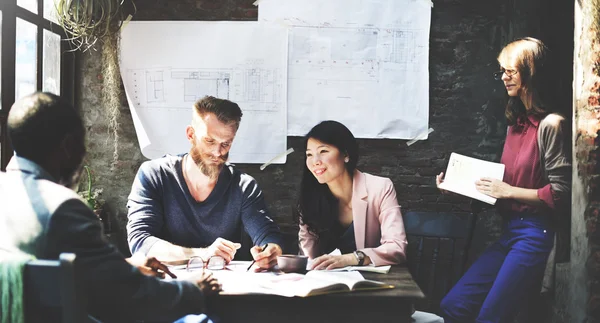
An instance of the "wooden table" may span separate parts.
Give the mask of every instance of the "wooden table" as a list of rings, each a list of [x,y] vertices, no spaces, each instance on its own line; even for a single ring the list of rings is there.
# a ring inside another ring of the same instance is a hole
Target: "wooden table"
[[[361,272],[365,279],[375,280],[395,285],[394,289],[333,294],[307,297],[295,297],[291,298],[272,295],[257,294],[247,295],[223,295],[208,304],[211,311],[210,315],[225,323],[244,322],[258,322],[262,323],[277,322],[345,322],[385,322],[406,323],[410,322],[412,302],[425,297],[405,266],[393,266],[388,274]]]

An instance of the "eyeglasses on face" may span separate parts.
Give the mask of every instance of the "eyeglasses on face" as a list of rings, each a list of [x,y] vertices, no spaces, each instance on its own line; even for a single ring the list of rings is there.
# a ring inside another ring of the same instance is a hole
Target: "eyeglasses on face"
[[[493,73],[494,79],[497,80],[501,80],[503,75],[504,74],[505,74],[509,77],[511,77],[519,72],[515,69],[509,69],[501,68],[501,70]]]
[[[198,256],[194,256],[189,259],[186,267],[186,271],[205,270],[203,269],[214,270],[220,270],[225,269],[226,264],[224,258],[218,256],[214,256],[210,257],[207,261]]]

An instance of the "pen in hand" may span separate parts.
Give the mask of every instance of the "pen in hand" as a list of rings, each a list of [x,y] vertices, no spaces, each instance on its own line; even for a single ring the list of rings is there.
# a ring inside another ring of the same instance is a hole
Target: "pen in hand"
[[[251,267],[255,264],[256,260],[253,260],[249,267],[248,266],[247,271],[249,271]],[[266,250],[267,246],[268,248],[268,243],[267,243],[260,249],[262,249],[261,252],[265,250]]]

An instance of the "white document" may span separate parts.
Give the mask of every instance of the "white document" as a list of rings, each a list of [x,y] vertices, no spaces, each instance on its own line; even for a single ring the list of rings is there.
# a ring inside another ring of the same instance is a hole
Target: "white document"
[[[416,0],[261,0],[259,4],[259,20],[290,26],[288,80],[288,135],[303,136],[315,125],[321,121],[330,119],[342,122],[359,138],[427,139],[429,107],[429,75],[428,68],[431,1]]]
[[[244,163],[264,163],[287,150],[286,106],[287,74],[287,29],[281,25],[252,22],[200,22],[166,21],[134,22],[129,23],[123,30],[121,36],[121,72],[139,143],[143,155],[148,158],[154,158],[169,154],[177,154],[189,151],[190,145],[185,136],[185,128],[191,121],[194,102],[207,94],[236,102],[243,111],[242,121],[230,152],[230,161]],[[286,159],[284,155],[273,163],[284,163]]]
[[[331,270],[326,270],[329,271],[360,271],[387,274],[391,268],[391,265],[383,266],[376,266],[371,264],[366,266],[348,266],[340,268],[336,268]],[[341,251],[337,248],[328,254],[334,256],[341,256]],[[310,271],[312,266],[312,261],[310,258],[307,263],[306,271]]]
[[[376,266],[372,264],[364,266],[349,266],[341,268],[336,268],[328,271],[357,271],[370,272],[383,274],[387,274],[391,268],[391,265],[380,266]]]
[[[256,293],[263,294],[273,294],[272,290],[261,287],[261,284],[272,279],[279,274],[272,272],[261,272],[257,273],[253,271],[247,271],[248,266],[251,264],[251,261],[232,261],[227,266],[225,270],[209,270],[222,286],[222,290],[221,294],[252,294]],[[187,271],[185,265],[175,265],[168,268],[176,275],[178,280],[188,280],[197,277],[201,274],[202,270],[197,270]],[[164,280],[173,280],[167,274]]]
[[[450,157],[447,169],[444,178],[444,182],[440,183],[440,188],[446,190],[473,198],[494,205],[497,199],[476,190],[475,182],[483,177],[488,177],[496,179],[503,180],[505,165],[486,161],[461,155],[453,152]]]

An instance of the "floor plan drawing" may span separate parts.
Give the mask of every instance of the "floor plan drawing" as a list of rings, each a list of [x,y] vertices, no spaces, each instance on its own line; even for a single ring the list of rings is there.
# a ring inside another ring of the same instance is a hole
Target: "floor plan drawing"
[[[194,102],[205,95],[209,95],[224,99],[230,99],[229,88],[231,73],[227,71],[199,70],[192,71],[175,71],[171,72],[171,77],[175,80],[182,79],[184,83],[183,87],[184,91],[183,95],[185,102]]]
[[[248,108],[257,111],[265,111],[278,109],[277,104],[285,100],[283,94],[285,90],[282,87],[281,79],[283,76],[279,69],[274,69],[248,68],[240,66],[233,71],[235,81],[231,84],[235,97],[239,100],[250,103]]]
[[[207,96],[229,100],[237,104],[242,111],[243,116],[230,152],[230,161],[234,163],[265,163],[287,150],[287,29],[283,26],[269,26],[252,22],[199,22],[131,21],[123,31],[121,37],[121,73],[142,154],[148,158],[156,158],[168,154],[179,154],[190,150],[190,143],[185,136],[185,129],[190,124],[195,102]],[[285,163],[285,156],[274,163]],[[210,43],[210,51],[205,47]],[[189,41],[195,38],[202,41]]]
[[[330,119],[342,122],[359,138],[379,138],[412,139],[428,128],[429,106],[429,86],[428,53],[431,6],[424,1],[406,0],[315,0],[261,0],[259,6],[259,21],[283,24],[290,27],[288,53],[288,135],[302,136],[320,121]]]
[[[146,71],[146,78],[147,100],[149,103],[154,102],[165,102],[164,93],[164,86],[163,71]]]

